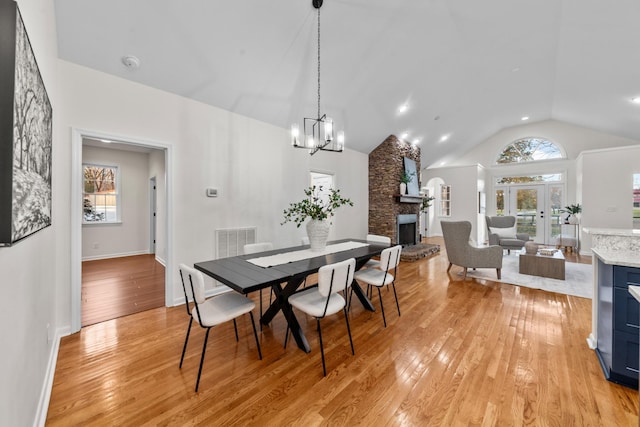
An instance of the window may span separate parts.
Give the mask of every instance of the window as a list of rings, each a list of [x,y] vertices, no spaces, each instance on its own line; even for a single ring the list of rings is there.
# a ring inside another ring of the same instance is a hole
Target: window
[[[525,176],[519,176],[497,177],[495,184],[499,185],[506,184],[516,184],[535,183],[558,182],[563,181],[563,173],[557,173],[555,174],[545,174]]]
[[[106,223],[119,221],[120,217],[118,183],[118,170],[117,166],[110,166],[90,164],[83,164],[83,223]]]
[[[451,185],[441,185],[440,192],[440,217],[447,217],[451,216]]]
[[[520,139],[508,145],[498,157],[496,164],[504,164],[529,162],[553,159],[560,159],[565,157],[559,147],[552,142],[543,138],[528,137]]]

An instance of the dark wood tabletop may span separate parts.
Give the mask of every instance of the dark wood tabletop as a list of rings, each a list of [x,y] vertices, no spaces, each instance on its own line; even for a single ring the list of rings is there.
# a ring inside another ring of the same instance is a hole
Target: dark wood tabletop
[[[366,243],[367,246],[315,257],[270,267],[261,267],[247,261],[249,259],[308,249],[309,245],[279,249],[247,255],[243,255],[195,263],[194,267],[206,275],[215,279],[240,293],[244,294],[271,287],[274,291],[277,297],[261,318],[261,322],[267,326],[278,312],[282,311],[288,322],[293,335],[299,347],[309,353],[310,348],[287,300],[289,296],[296,290],[308,275],[315,273],[323,266],[352,258],[356,258],[356,270],[360,269],[372,257],[380,254],[387,246],[383,244],[372,243],[358,239],[344,239],[329,242],[328,244],[333,244],[353,241]],[[375,311],[373,306],[355,280],[352,285],[354,292],[365,308],[371,311]]]

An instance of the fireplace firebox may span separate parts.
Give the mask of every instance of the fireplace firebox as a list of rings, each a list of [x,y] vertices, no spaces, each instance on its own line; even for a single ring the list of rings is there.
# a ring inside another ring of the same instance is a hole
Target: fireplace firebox
[[[418,243],[418,235],[417,214],[402,214],[397,216],[397,232],[398,240],[397,244],[404,245],[402,246],[414,245]]]

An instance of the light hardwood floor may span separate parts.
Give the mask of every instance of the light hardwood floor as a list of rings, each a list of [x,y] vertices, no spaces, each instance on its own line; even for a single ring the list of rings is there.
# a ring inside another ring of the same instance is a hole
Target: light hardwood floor
[[[350,316],[356,354],[352,357],[342,315],[332,316],[322,320],[328,375],[323,377],[314,319],[298,315],[313,349],[308,355],[293,345],[283,348],[285,324],[281,314],[259,334],[264,358],[259,361],[247,315],[239,320],[240,341],[235,341],[232,322],[211,331],[199,394],[194,389],[204,332],[194,325],[182,370],[178,366],[188,320],[184,306],[156,309],[83,328],[81,332],[62,339],[47,420],[47,425],[257,425],[316,425],[503,426],[522,425],[577,426],[638,426],[638,392],[606,381],[593,351],[587,347],[586,340],[591,328],[591,300],[470,278],[463,281],[456,266],[446,274],[447,260],[443,253],[422,261],[401,264],[397,287],[402,315],[397,317],[392,292],[383,291],[388,327],[384,329],[380,312],[371,313],[354,303]],[[568,260],[591,262],[587,259],[568,254]],[[372,303],[380,307],[376,296]]]
[[[165,306],[165,270],[162,264],[157,262],[154,254],[149,254],[89,261],[83,261],[82,266],[82,325],[85,326],[147,310]]]

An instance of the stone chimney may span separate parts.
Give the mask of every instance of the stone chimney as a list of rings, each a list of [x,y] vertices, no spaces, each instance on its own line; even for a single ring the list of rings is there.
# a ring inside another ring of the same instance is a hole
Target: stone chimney
[[[369,233],[387,236],[391,238],[393,244],[397,244],[398,240],[397,232],[398,228],[397,219],[398,215],[414,214],[419,216],[421,203],[412,203],[400,202],[400,192],[399,187],[401,174],[404,170],[403,157],[410,158],[416,162],[417,178],[420,189],[420,149],[394,136],[390,135],[377,147],[369,155]]]

